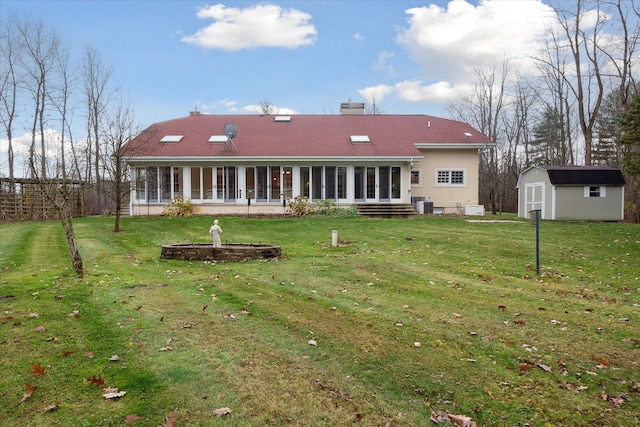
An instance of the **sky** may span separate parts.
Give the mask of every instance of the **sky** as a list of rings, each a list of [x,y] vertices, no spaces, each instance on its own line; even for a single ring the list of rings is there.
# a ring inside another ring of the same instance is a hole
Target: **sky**
[[[386,114],[413,114],[446,115],[446,103],[469,90],[473,79],[473,69],[496,62],[500,64],[504,56],[525,57],[532,54],[553,11],[544,3],[532,0],[376,1],[234,1],[110,0],[64,1],[0,0],[0,20],[15,15],[41,21],[58,32],[77,56],[87,46],[93,47],[113,70],[112,82],[121,89],[135,110],[136,119],[144,125],[187,115],[193,110],[213,114],[253,114],[262,101],[269,101],[283,114],[338,114],[341,102],[373,102]]]
[[[311,0],[299,1],[277,0],[252,1],[166,0],[0,0],[0,20],[5,21],[16,17],[42,23],[57,33],[69,48],[72,62],[80,65],[82,52],[88,47],[98,52],[101,62],[112,69],[111,81],[134,111],[136,123],[141,128],[159,122],[189,115],[194,110],[207,114],[256,114],[262,102],[270,102],[279,114],[340,114],[340,103],[351,101],[373,103],[383,114],[421,114],[448,117],[446,105],[472,90],[476,69],[502,64],[505,57],[518,60],[526,67],[527,58],[535,54],[553,22],[555,13],[545,0],[412,0]],[[31,139],[27,114],[21,122],[15,124],[13,142],[18,176],[25,173],[24,159]],[[0,133],[0,176],[8,176],[7,139]]]

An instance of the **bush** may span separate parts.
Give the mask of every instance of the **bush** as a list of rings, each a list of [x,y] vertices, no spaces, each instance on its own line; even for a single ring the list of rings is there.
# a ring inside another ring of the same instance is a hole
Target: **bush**
[[[169,204],[163,208],[163,215],[171,217],[188,217],[192,216],[194,209],[190,199],[186,198],[182,196],[176,196]]]
[[[287,214],[298,217],[302,217],[307,216],[313,211],[313,207],[307,197],[296,196],[293,200],[288,199],[288,207]]]

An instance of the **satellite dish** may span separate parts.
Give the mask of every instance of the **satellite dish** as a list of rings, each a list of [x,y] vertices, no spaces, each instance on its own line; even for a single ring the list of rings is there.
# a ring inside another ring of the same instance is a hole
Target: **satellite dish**
[[[238,129],[233,123],[229,123],[224,126],[224,133],[227,138],[227,142],[224,147],[223,151],[233,152],[237,150],[235,145],[232,140],[234,138],[238,136]]]
[[[238,130],[237,128],[234,124],[230,123],[229,123],[224,126],[224,134],[230,139],[236,138],[238,134]]]

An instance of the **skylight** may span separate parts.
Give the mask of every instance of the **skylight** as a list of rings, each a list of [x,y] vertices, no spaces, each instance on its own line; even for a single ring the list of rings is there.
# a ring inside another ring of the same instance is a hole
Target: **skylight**
[[[225,143],[227,142],[228,138],[226,135],[213,135],[209,138],[208,142]]]
[[[290,122],[291,120],[291,116],[289,115],[286,116],[282,115],[276,115],[274,121],[279,122]]]
[[[370,143],[371,141],[368,135],[351,135],[350,138],[351,142],[354,143]]]
[[[180,142],[183,137],[182,135],[165,135],[160,141],[160,142],[169,143],[175,143]]]

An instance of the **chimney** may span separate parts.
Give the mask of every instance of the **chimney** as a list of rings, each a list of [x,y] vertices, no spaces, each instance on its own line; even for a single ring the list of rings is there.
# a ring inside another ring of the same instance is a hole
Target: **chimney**
[[[351,102],[349,99],[349,102],[341,103],[340,108],[340,113],[343,115],[364,115],[365,108],[365,104],[363,103]]]

